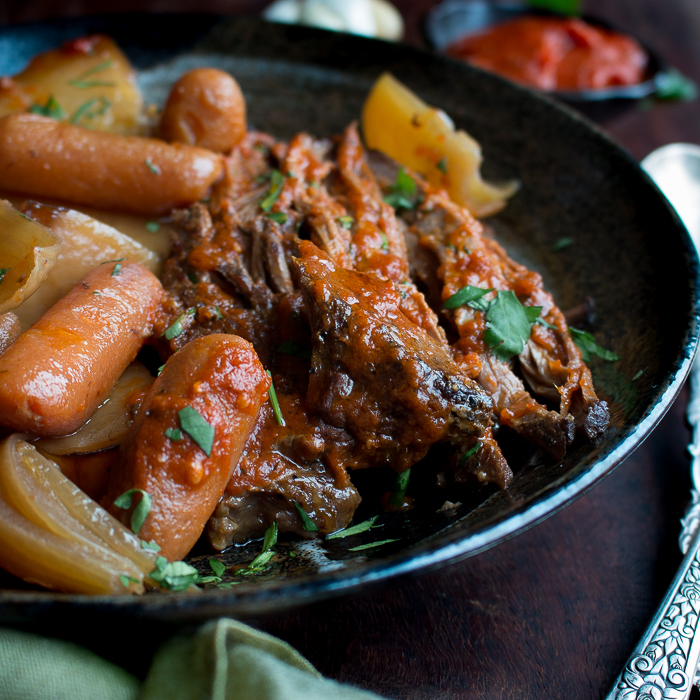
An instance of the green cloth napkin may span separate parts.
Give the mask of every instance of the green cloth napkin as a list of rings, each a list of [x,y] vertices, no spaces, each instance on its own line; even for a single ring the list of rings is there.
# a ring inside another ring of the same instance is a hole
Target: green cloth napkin
[[[70,643],[7,629],[0,629],[0,700],[355,700],[380,700],[379,696],[323,678],[309,662],[285,642],[233,620],[221,619],[205,625],[189,636],[176,637],[165,644],[157,653],[143,686],[132,675],[83,648]]]

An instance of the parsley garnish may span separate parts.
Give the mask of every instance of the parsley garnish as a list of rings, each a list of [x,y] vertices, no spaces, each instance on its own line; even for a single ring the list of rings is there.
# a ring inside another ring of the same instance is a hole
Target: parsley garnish
[[[125,588],[129,588],[130,583],[138,584],[141,582],[137,579],[126,575],[120,575],[119,578],[121,583]]]
[[[179,561],[170,563],[165,557],[161,556],[156,559],[155,566],[155,570],[148,575],[150,579],[164,588],[174,591],[183,591],[188,589],[192,585],[197,583],[201,577],[195,568],[185,562]]]
[[[65,110],[63,109],[55,99],[52,94],[48,99],[46,105],[42,107],[41,105],[36,104],[31,107],[29,111],[33,114],[49,117],[58,120],[65,118],[66,114]]]
[[[303,527],[304,530],[310,532],[318,532],[318,526],[313,522],[309,516],[299,504],[297,501],[291,500],[296,509],[302,521]]]
[[[150,220],[145,223],[145,228],[150,232],[154,233],[158,231],[160,227],[160,223]]]
[[[9,267],[7,268],[0,268],[0,284],[3,281],[7,273],[9,272],[11,268]]]
[[[157,371],[157,376],[159,376],[163,370],[165,368],[166,364],[164,364],[160,366]]]
[[[278,348],[278,352],[298,357],[302,359],[308,360],[312,357],[312,352],[310,348],[302,346],[293,340],[284,340]]]
[[[215,318],[219,320],[223,320],[224,316],[221,310],[218,306],[214,306]]]
[[[389,250],[389,244],[388,239],[385,233],[381,232],[382,241],[381,250],[385,252]]]
[[[286,223],[287,219],[287,215],[283,212],[267,212],[266,216],[277,223],[282,224]]]
[[[187,406],[179,411],[178,415],[182,431],[191,437],[198,446],[204,451],[207,456],[211,456],[211,452],[213,445],[215,434],[215,430],[198,411],[190,406]]]
[[[241,575],[248,575],[259,572],[265,568],[273,557],[275,553],[273,549],[277,542],[278,530],[276,522],[273,522],[265,533],[262,550],[245,569],[241,569],[237,573]]]
[[[354,222],[353,216],[340,216],[337,220],[344,229],[351,229]]]
[[[98,290],[94,290],[92,293],[92,294],[97,296],[101,296],[100,292]]]
[[[399,171],[395,182],[389,189],[389,193],[384,199],[385,202],[396,209],[402,208],[407,209],[411,209],[415,207],[416,203],[416,192],[417,188],[415,180],[406,173],[403,167]]]
[[[284,176],[277,170],[272,170],[270,177],[270,187],[266,196],[260,203],[260,207],[264,212],[269,212],[279,196],[284,185]]]
[[[114,506],[121,509],[129,509],[132,505],[133,497],[136,493],[141,495],[141,499],[132,512],[130,524],[132,530],[134,534],[138,534],[152,508],[152,497],[146,491],[137,488],[133,488],[120,495],[114,502]]]
[[[410,468],[396,475],[394,484],[391,496],[389,500],[390,505],[397,508],[402,506],[410,477]]]
[[[121,272],[122,266],[121,262],[117,262],[111,274],[112,278],[118,276]]]
[[[270,403],[271,403],[274,415],[277,421],[280,426],[285,426],[286,424],[282,414],[276,393],[272,380],[270,371],[266,370],[267,373],[271,380],[270,385],[268,392]]]
[[[482,311],[487,311],[487,305],[478,301],[484,296],[495,289],[483,289],[467,285],[446,300],[443,305],[443,309],[455,309],[466,304],[473,308]]]
[[[367,544],[361,545],[348,549],[348,551],[353,552],[369,549],[381,546],[389,543],[398,541],[401,538],[396,538],[394,539],[388,539],[380,541]]]
[[[681,73],[676,68],[672,68],[656,77],[657,90],[654,96],[657,100],[694,101],[698,95],[698,88],[695,82]]]
[[[552,252],[558,252],[570,246],[573,242],[573,238],[569,237],[562,237],[556,241],[552,247]]]
[[[437,169],[444,174],[447,174],[447,160],[444,156],[436,165]]]
[[[534,7],[545,9],[558,14],[567,15],[576,15],[580,14],[581,8],[581,0],[528,0],[529,4]]]
[[[165,436],[174,441],[178,441],[182,439],[182,431],[177,428],[169,428],[165,430]]]
[[[513,292],[509,291],[498,291],[496,300],[490,304],[486,315],[486,330],[483,337],[500,360],[507,361],[513,356],[521,353],[530,336],[531,325],[535,323],[541,312],[541,307],[526,307],[522,305]]]
[[[338,531],[327,536],[326,539],[331,539],[342,538],[355,535],[367,531],[372,528],[375,522],[378,518],[378,516],[373,516],[373,517],[354,526]]]
[[[151,540],[147,543],[145,540],[141,540],[140,544],[141,544],[142,549],[149,551],[157,552],[161,552],[161,547],[154,541],[156,540]]]
[[[541,318],[541,316],[536,319],[536,322],[546,328],[553,330],[559,330],[557,326],[547,322],[547,321]]]
[[[155,175],[159,175],[161,174],[161,170],[159,166],[153,163],[150,159],[146,159],[144,162],[145,164],[151,172]]]
[[[226,566],[221,562],[217,559],[213,558],[209,558],[209,564],[211,569],[215,576],[220,578],[226,570]]]
[[[647,368],[646,368],[639,370],[634,376],[632,379],[633,382],[637,380],[645,373]]]
[[[466,452],[464,454],[459,461],[458,466],[462,465],[464,461],[476,453],[482,446],[482,442],[477,440],[476,444]]]
[[[70,120],[70,124],[76,124],[83,118],[92,119],[103,114],[111,105],[110,101],[103,97],[94,98],[82,104],[74,113]],[[101,105],[93,111],[90,110],[97,105]]]
[[[596,344],[593,335],[587,332],[573,328],[569,328],[569,332],[574,341],[581,351],[582,359],[586,362],[590,362],[592,354],[597,356],[608,362],[615,362],[621,359],[617,354],[602,347]]]
[[[183,322],[188,316],[194,316],[196,309],[193,307],[188,309],[175,320],[166,330],[163,334],[163,337],[167,340],[171,340],[181,334],[184,331]]]

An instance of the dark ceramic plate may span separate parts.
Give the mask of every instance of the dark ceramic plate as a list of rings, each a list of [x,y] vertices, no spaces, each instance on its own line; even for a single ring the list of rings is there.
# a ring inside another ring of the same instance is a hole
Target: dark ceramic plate
[[[503,22],[527,15],[558,16],[553,13],[534,9],[523,3],[510,1],[494,2],[487,0],[446,0],[430,10],[425,22],[425,33],[430,44],[437,52],[445,52],[447,47],[465,35],[476,33]],[[557,91],[550,94],[569,103],[596,102],[608,100],[639,99],[654,94],[658,89],[665,72],[665,68],[656,53],[642,43],[648,57],[648,63],[643,82],[632,85],[573,91]],[[585,15],[581,18],[590,23],[607,29],[620,30],[596,18]]]
[[[611,405],[611,426],[599,442],[576,445],[561,464],[543,463],[519,468],[508,491],[487,490],[471,497],[447,492],[439,502],[418,499],[414,511],[379,517],[383,527],[352,538],[313,542],[282,541],[270,572],[228,590],[207,590],[200,594],[147,595],[141,598],[88,597],[27,590],[11,579],[0,596],[0,621],[62,619],[94,621],[94,614],[120,622],[136,619],[183,621],[222,615],[240,616],[275,611],[343,592],[402,573],[422,571],[477,553],[535,524],[582,494],[630,453],[656,425],[676,395],[688,371],[698,335],[698,262],[685,229],[661,194],[630,157],[584,120],[527,90],[463,64],[393,44],[298,27],[266,24],[259,20],[188,15],[119,15],[13,27],[0,30],[0,74],[14,73],[35,53],[82,34],[102,31],[114,36],[141,72],[141,81],[149,101],[161,102],[173,78],[196,65],[220,65],[236,75],[246,95],[251,124],[285,138],[302,129],[323,135],[335,134],[358,115],[367,91],[380,72],[388,69],[430,103],[444,109],[483,144],[487,176],[493,179],[519,178],[523,186],[504,211],[491,221],[496,235],[516,259],[540,271],[562,308],[572,308],[591,296],[598,315],[593,329],[599,342],[622,356],[617,364],[591,363],[597,387]],[[261,546],[259,542],[228,551],[223,557],[229,564],[249,562]],[[397,542],[353,554],[348,549],[367,542],[398,538]],[[445,497],[463,504],[448,513],[437,511]],[[574,239],[569,248],[553,253],[554,243],[565,236]],[[203,551],[190,559],[205,570],[207,558]],[[370,502],[357,518],[371,514]]]

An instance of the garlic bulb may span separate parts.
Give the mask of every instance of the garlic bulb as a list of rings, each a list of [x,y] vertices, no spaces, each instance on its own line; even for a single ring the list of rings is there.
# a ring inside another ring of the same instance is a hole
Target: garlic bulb
[[[263,16],[270,21],[293,24],[297,23],[337,31],[342,31],[365,36],[397,41],[402,38],[404,30],[403,20],[397,9],[388,0],[278,0],[263,11]]]

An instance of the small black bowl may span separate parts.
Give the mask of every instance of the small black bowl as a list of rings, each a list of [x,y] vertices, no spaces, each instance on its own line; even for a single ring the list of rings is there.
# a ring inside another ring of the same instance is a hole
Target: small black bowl
[[[491,2],[487,0],[445,0],[430,11],[426,17],[424,31],[429,44],[437,53],[445,53],[449,46],[466,35],[477,33],[500,23],[526,16],[561,16],[554,13],[536,9],[519,2]],[[638,84],[572,91],[555,91],[546,93],[569,103],[596,102],[611,100],[636,100],[652,95],[658,90],[659,84],[666,72],[667,68],[655,52],[637,39],[648,56],[648,61],[644,80]],[[621,30],[593,17],[584,14],[581,19],[594,26],[619,32]]]

